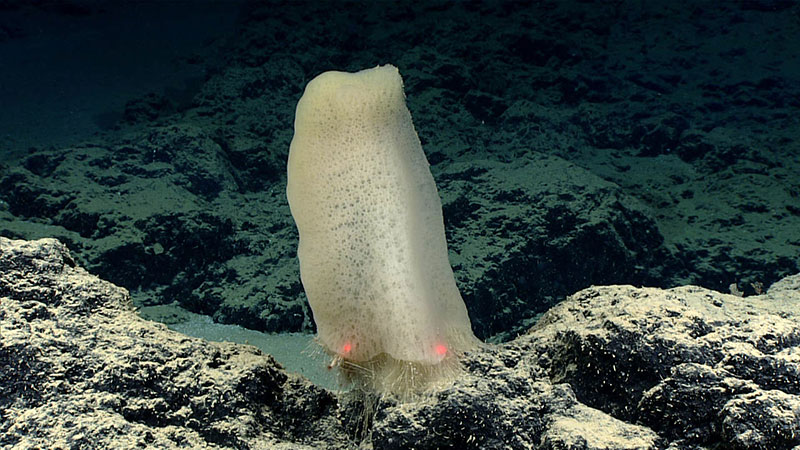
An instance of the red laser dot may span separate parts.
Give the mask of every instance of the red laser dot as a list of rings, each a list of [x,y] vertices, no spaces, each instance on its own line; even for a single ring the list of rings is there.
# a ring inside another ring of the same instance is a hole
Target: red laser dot
[[[352,348],[352,346],[350,342],[346,342],[343,346],[342,350],[344,355],[345,355],[349,354]]]
[[[439,344],[435,346],[435,350],[436,354],[440,356],[444,356],[447,352],[448,350],[446,346],[442,344]]]

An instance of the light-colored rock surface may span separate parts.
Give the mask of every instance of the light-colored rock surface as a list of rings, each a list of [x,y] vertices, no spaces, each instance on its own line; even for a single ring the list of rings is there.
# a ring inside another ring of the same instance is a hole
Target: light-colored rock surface
[[[0,416],[0,447],[20,449],[35,448],[267,448],[277,443],[333,448],[346,442],[344,434],[319,430],[334,419],[328,414],[337,401],[331,394],[294,375],[287,375],[274,359],[249,346],[209,342],[168,330],[163,324],[142,320],[131,307],[127,291],[92,275],[76,265],[63,244],[51,239],[29,242],[0,238]]]
[[[762,295],[743,298],[690,286],[667,290],[621,286],[592,287],[579,292],[549,311],[528,333],[503,345],[488,345],[465,356],[464,372],[454,384],[418,401],[399,404],[390,398],[368,399],[374,406],[365,408],[365,398],[354,393],[335,395],[285,371],[270,357],[250,346],[212,343],[170,331],[164,325],[143,320],[131,309],[127,292],[78,268],[64,246],[55,240],[19,241],[0,239],[0,446],[16,449],[41,448],[215,448],[536,449],[680,449],[690,448],[787,449],[800,445],[800,293],[793,275]]]

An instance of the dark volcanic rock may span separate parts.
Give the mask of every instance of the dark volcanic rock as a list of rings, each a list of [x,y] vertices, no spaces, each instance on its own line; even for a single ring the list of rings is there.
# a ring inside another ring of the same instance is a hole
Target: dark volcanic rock
[[[10,214],[27,219],[10,223],[0,233],[10,237],[49,236],[65,241],[83,266],[107,280],[130,290],[137,306],[177,302],[191,311],[213,316],[215,320],[265,331],[312,331],[313,322],[302,292],[296,256],[297,235],[286,204],[283,183],[264,192],[249,192],[243,180],[252,178],[229,164],[239,151],[261,151],[255,143],[242,138],[230,142],[189,124],[152,128],[138,140],[131,137],[112,147],[88,145],[46,158],[31,155],[23,166],[0,172],[0,198],[6,198]],[[536,316],[564,297],[591,284],[625,283],[661,285],[664,273],[677,270],[679,259],[669,250],[649,208],[613,184],[560,157],[531,152],[511,162],[484,160],[453,163],[436,172],[442,197],[451,258],[478,337],[485,338],[499,334],[507,340],[528,328]]]
[[[276,331],[298,331],[311,328],[310,314],[302,296],[295,254],[297,235],[288,210],[283,189],[273,188],[259,194],[247,193],[240,172],[231,166],[231,154],[241,148],[258,147],[242,138],[232,143],[210,135],[202,128],[186,123],[160,127],[152,127],[111,144],[90,144],[28,157],[21,166],[0,169],[0,207],[1,236],[10,237],[56,237],[68,245],[82,265],[105,279],[130,290],[137,306],[179,302],[184,308],[212,316],[221,323],[235,323],[254,329]],[[23,220],[3,221],[12,215]]]
[[[172,448],[493,449],[678,449],[690,448],[791,449],[800,443],[800,274],[783,279],[761,296],[739,297],[690,286],[666,290],[625,286],[595,287],[583,290],[547,312],[528,333],[503,345],[487,345],[464,356],[464,371],[454,383],[416,401],[399,404],[391,398],[370,399],[356,393],[335,395],[283,370],[272,358],[249,346],[213,343],[181,335],[135,315],[126,291],[86,273],[59,242],[49,239],[32,242],[0,240],[0,446],[14,448]],[[353,438],[365,423],[369,427],[362,443]]]
[[[327,2],[300,0],[243,3],[235,33],[193,64],[201,75],[183,95],[117,93],[127,100],[118,129],[80,144],[50,148],[38,142],[17,161],[0,159],[0,235],[14,239],[59,238],[87,270],[130,290],[136,306],[178,303],[193,311],[213,315],[215,320],[267,331],[313,331],[313,323],[302,292],[295,254],[297,237],[285,199],[285,166],[295,106],[308,81],[325,70],[353,71],[391,62],[400,68],[412,116],[444,200],[450,251],[478,335],[507,339],[527,328],[541,311],[581,288],[618,283],[664,287],[694,284],[721,291],[736,282],[748,294],[800,269],[800,129],[796,122],[800,99],[794,37],[800,35],[800,3],[787,1],[695,2],[686,0],[640,2],[633,6],[610,1],[519,1]],[[39,27],[39,23],[0,23],[0,40],[11,44]],[[103,2],[102,9],[115,9],[115,2]]]
[[[609,182],[563,159],[533,152],[524,158],[508,163],[483,160],[452,164],[438,174],[452,263],[477,335],[483,337],[499,335],[510,338],[528,329],[534,318],[568,295],[590,285],[627,282],[642,285],[659,285],[662,270],[673,269],[678,261],[664,245],[664,239],[647,207]]]

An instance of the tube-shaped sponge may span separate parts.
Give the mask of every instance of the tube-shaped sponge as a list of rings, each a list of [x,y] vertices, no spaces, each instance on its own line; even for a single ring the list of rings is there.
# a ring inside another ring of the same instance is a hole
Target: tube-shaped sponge
[[[298,251],[302,281],[317,325],[319,341],[328,352],[358,366],[370,369],[373,387],[381,391],[398,392],[421,389],[445,372],[450,372],[459,354],[477,343],[448,259],[441,204],[430,169],[406,106],[402,80],[396,67],[388,65],[353,73],[326,72],[311,80],[297,106],[294,135],[289,153],[287,196],[300,236]]]

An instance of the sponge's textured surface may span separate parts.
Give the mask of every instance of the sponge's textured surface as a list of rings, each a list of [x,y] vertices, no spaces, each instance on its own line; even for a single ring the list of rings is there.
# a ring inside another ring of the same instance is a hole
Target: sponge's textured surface
[[[302,281],[313,312],[321,343],[330,352],[354,363],[379,360],[409,363],[411,368],[435,365],[458,354],[476,343],[464,303],[457,288],[448,259],[440,198],[405,102],[401,77],[396,67],[388,65],[353,73],[326,72],[311,80],[297,106],[294,137],[290,147],[287,194],[290,206],[300,234],[299,255]]]

